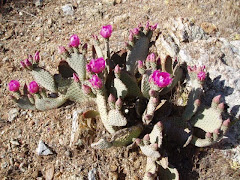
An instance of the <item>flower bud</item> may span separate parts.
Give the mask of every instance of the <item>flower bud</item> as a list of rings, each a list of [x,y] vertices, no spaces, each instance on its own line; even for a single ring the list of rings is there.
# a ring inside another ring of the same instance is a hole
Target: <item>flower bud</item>
[[[206,73],[203,71],[201,71],[197,74],[198,80],[203,81],[204,81],[206,77]]]
[[[114,71],[116,74],[120,74],[121,70],[120,66],[117,64],[114,69]]]
[[[123,103],[121,99],[122,98],[118,98],[115,105],[117,106],[115,107],[121,108]]]
[[[132,31],[132,32],[134,35],[138,35],[139,33],[139,28],[134,28]]]
[[[41,52],[37,51],[34,56],[34,59],[36,63],[39,63],[40,57],[40,53]]]
[[[63,54],[63,53],[67,52],[66,48],[63,46],[59,46],[58,48],[58,52],[59,54]]]
[[[116,99],[111,93],[108,98],[108,102],[111,103],[115,103],[116,101]]]
[[[78,75],[75,73],[73,73],[73,78],[75,82],[79,82],[80,81]]]
[[[32,63],[28,60],[30,59],[26,59],[25,61],[26,67],[32,68]]]
[[[26,65],[24,61],[20,61],[21,66],[24,68],[26,68]]]
[[[86,94],[90,94],[92,92],[91,87],[88,86],[83,84],[82,87],[83,92]]]

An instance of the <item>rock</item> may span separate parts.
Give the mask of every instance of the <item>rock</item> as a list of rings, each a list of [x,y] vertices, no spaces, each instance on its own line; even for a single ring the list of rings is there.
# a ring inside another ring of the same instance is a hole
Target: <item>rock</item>
[[[8,121],[11,122],[16,119],[16,118],[19,114],[19,110],[17,108],[14,108],[10,109],[10,110],[8,114]]]
[[[88,172],[88,180],[97,180],[96,175],[96,168],[94,168]]]
[[[118,178],[118,173],[116,172],[109,172],[109,176],[108,180],[117,180]]]
[[[78,134],[79,130],[79,125],[78,121],[79,115],[83,113],[85,111],[82,109],[78,109],[74,111],[73,111],[72,126],[71,134],[70,143],[70,147],[71,147],[77,142],[79,133]]]
[[[3,63],[5,63],[9,61],[9,58],[7,56],[2,59]]]
[[[34,4],[35,4],[36,7],[41,7],[43,4],[43,0],[35,0]]]
[[[216,27],[217,26],[211,23],[205,22],[204,21],[201,25],[201,27],[204,31],[205,32],[209,34],[212,34],[217,32],[218,28]]]
[[[37,154],[41,156],[52,155],[53,153],[42,140],[40,140],[38,146],[36,150]]]
[[[63,6],[62,7],[63,13],[66,15],[72,15],[70,16],[74,15],[74,10],[72,4],[67,4]]]
[[[48,164],[45,171],[45,179],[48,180],[52,180],[54,176],[54,168],[53,164]]]
[[[102,0],[102,3],[105,4],[114,5],[115,1],[116,0]]]
[[[125,21],[130,17],[129,14],[124,14],[114,17],[114,20],[113,20],[115,24],[119,24]]]

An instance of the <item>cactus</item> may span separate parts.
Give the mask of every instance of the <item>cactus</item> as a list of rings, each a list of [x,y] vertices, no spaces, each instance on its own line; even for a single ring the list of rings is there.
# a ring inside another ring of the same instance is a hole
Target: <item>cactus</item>
[[[62,46],[59,47],[59,52],[65,61],[61,61],[59,67],[59,73],[52,76],[50,72],[39,66],[40,55],[38,51],[34,57],[20,62],[23,68],[30,71],[34,79],[29,85],[25,85],[23,89],[23,93],[20,92],[20,83],[14,80],[9,83],[9,90],[17,95],[11,97],[20,108],[43,111],[61,106],[68,100],[78,103],[82,103],[90,101],[95,101],[98,109],[101,121],[104,127],[111,135],[111,140],[107,139],[107,136],[101,138],[95,143],[91,144],[92,148],[99,149],[104,149],[116,147],[120,147],[137,144],[140,148],[143,154],[147,156],[146,171],[143,180],[150,180],[157,177],[165,179],[179,179],[178,171],[168,163],[167,154],[162,145],[163,140],[166,143],[174,141],[185,148],[190,142],[198,147],[202,147],[209,146],[221,140],[230,125],[230,119],[223,121],[221,114],[224,110],[224,105],[220,101],[220,95],[213,98],[211,107],[206,107],[200,100],[203,93],[203,86],[206,76],[205,67],[188,67],[186,71],[185,65],[175,61],[169,56],[160,61],[157,54],[149,51],[151,38],[158,24],[151,26],[148,22],[145,28],[141,25],[130,31],[129,40],[127,46],[129,50],[127,56],[121,56],[117,61],[110,53],[110,39],[112,31],[111,25],[103,26],[100,35],[104,38],[105,44],[105,49],[100,49],[100,42],[97,36],[93,35],[94,43],[91,60],[87,62],[87,44],[82,45],[77,35],[71,36],[68,50]],[[182,94],[177,89],[183,89],[185,94],[187,94],[187,101],[181,104],[177,103]],[[135,110],[135,114],[125,115],[124,108],[128,111],[128,109]],[[166,112],[165,102],[170,105]],[[176,99],[171,99],[173,93]],[[93,113],[94,117],[98,113]],[[91,118],[92,113],[88,114]]]

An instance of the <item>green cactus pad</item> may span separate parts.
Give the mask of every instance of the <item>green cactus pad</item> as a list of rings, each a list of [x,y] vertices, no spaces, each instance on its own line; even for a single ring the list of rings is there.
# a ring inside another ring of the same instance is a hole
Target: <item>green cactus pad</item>
[[[162,67],[162,71],[168,72],[169,74],[173,74],[173,70],[172,59],[169,55],[167,56],[166,57],[161,63]]]
[[[139,87],[138,86],[137,82],[135,78],[136,77],[133,77],[125,71],[121,71],[121,73],[120,78],[123,83],[127,88],[127,96],[131,97],[135,97],[139,96],[138,97],[142,96],[142,94]]]
[[[31,72],[36,82],[42,86],[46,89],[52,92],[57,92],[57,90],[54,80],[53,76],[47,71],[41,68],[37,68],[39,67],[35,68],[31,71]]]
[[[62,78],[61,75],[58,75],[58,77],[53,79],[55,79],[55,80],[58,92],[62,94],[66,94],[67,90],[69,87],[73,82],[73,80],[71,79]]]
[[[67,97],[63,96],[59,96],[61,97],[53,98],[49,98],[35,99],[35,103],[36,109],[40,110],[41,111],[52,109],[56,108],[62,105],[67,101]]]
[[[148,54],[149,48],[150,38],[146,36],[141,36],[136,42],[135,44],[127,56],[126,62],[126,66],[127,70],[128,71],[133,74],[136,68],[136,63],[138,60],[145,61],[146,58]]]
[[[112,126],[126,126],[127,122],[127,120],[119,110],[113,109],[109,111],[108,116],[108,124]]]
[[[128,90],[126,86],[120,79],[116,78],[114,80],[114,86],[117,92],[117,96],[118,98],[121,97],[123,99],[127,96],[128,92]]]
[[[162,180],[178,180],[180,179],[179,174],[176,168],[175,168],[170,165],[168,165],[170,166],[165,169],[164,168],[160,166],[159,173],[159,178]]]
[[[216,108],[212,108],[214,107],[207,108],[201,107],[201,108],[197,113],[196,115],[191,118],[190,122],[193,126],[201,129],[205,131],[206,132],[210,132],[211,134],[214,130],[222,128],[221,127],[222,123],[221,112]]]
[[[28,98],[29,97],[21,97],[21,98],[17,100],[17,104],[19,108],[23,109],[27,109],[34,110],[36,109],[35,105],[30,102]]]
[[[84,55],[77,53],[79,52],[73,52],[75,53],[71,53],[69,57],[68,56],[67,61],[69,65],[78,75],[80,80],[83,81],[85,80],[86,76],[86,59]]]
[[[126,146],[132,143],[133,138],[137,138],[141,133],[143,129],[144,128],[140,125],[136,125],[138,126],[134,126],[129,128],[122,129],[116,132],[112,138],[112,142],[113,146],[119,147]]]
[[[80,84],[73,81],[72,83],[67,90],[66,96],[69,100],[80,103],[85,102],[91,99],[83,93],[81,87],[80,89]]]
[[[145,74],[142,76],[141,87],[141,91],[144,97],[148,99],[150,98],[149,91],[150,90],[149,77],[147,74]]]

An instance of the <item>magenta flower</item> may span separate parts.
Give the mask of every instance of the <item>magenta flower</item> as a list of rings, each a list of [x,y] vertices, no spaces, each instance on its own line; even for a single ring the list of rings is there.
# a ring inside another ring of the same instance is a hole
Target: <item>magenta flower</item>
[[[19,91],[20,83],[16,80],[11,80],[9,84],[8,83],[9,90],[15,92]]]
[[[161,88],[168,86],[172,81],[172,78],[171,78],[169,73],[165,72],[160,72],[159,70],[155,70],[150,77],[149,81],[154,83],[156,85]]]
[[[92,59],[86,67],[87,71],[89,71],[95,73],[101,73],[105,68],[105,61],[103,57],[96,59]]]
[[[29,83],[28,89],[30,93],[37,93],[39,91],[39,87],[36,81],[33,81]]]
[[[91,84],[93,88],[100,89],[103,85],[102,81],[97,75],[93,75],[91,79],[89,81]]]
[[[197,75],[197,76],[200,81],[204,81],[206,77],[206,73],[204,71],[200,71]]]
[[[102,26],[100,33],[100,34],[103,38],[107,38],[106,39],[110,37],[112,33],[112,26],[110,25],[105,25],[107,26]]]
[[[74,47],[78,47],[80,43],[80,41],[79,37],[75,34],[70,37],[70,41],[69,46]]]
[[[40,59],[40,53],[41,52],[37,51],[34,56],[34,59],[36,63],[38,63]]]

